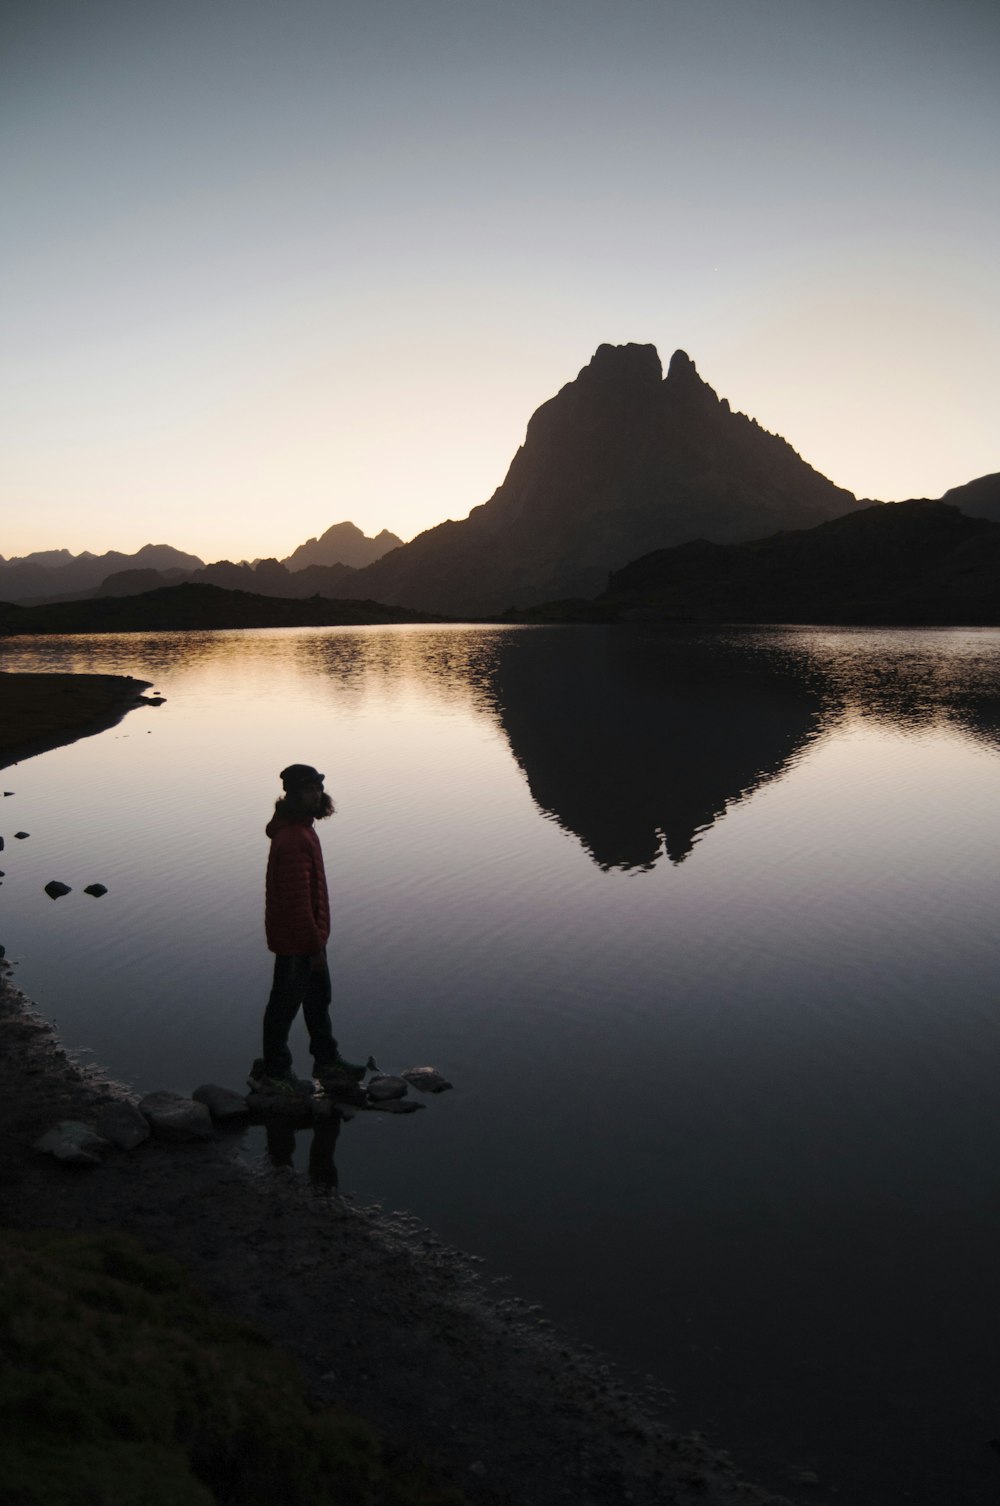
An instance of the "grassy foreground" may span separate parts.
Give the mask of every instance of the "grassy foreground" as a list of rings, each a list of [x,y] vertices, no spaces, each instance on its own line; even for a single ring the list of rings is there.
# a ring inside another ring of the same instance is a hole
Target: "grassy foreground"
[[[0,1463],[3,1501],[13,1506],[228,1506],[428,1506],[461,1506],[461,1494],[435,1486],[420,1468],[394,1460],[366,1424],[337,1408],[310,1408],[298,1366],[256,1331],[214,1309],[174,1261],[151,1255],[129,1237],[0,1230]]]

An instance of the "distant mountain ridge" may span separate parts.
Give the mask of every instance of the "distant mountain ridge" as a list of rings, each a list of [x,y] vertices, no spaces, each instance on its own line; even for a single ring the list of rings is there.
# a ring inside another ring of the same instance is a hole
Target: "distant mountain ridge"
[[[198,556],[187,554],[168,545],[146,545],[131,556],[113,550],[99,556],[87,551],[75,556],[65,549],[42,551],[7,561],[0,555],[0,600],[26,602],[82,599],[91,595],[123,596],[192,580],[227,588],[280,596],[301,597],[317,594],[335,597],[337,582],[402,542],[386,529],[369,539],[352,521],[332,525],[320,538],[310,538],[283,561],[272,559],[236,564],[226,560],[207,565]],[[315,570],[341,572],[316,576]]]
[[[947,585],[917,537],[918,525],[901,523],[899,509],[942,506],[959,517],[1000,524],[1000,474],[981,477],[948,491],[942,502],[862,503],[807,464],[792,446],[719,398],[684,351],[674,351],[665,378],[655,346],[604,344],[577,376],[535,412],[501,486],[463,520],[447,520],[404,544],[386,529],[370,540],[352,522],[336,523],[285,558],[208,564],[164,545],[147,545],[135,555],[71,556],[59,550],[0,564],[0,600],[27,602],[127,596],[187,581],[267,597],[353,599],[457,618],[497,618],[509,609],[535,609],[565,598],[597,598],[597,616],[627,609],[622,592],[654,593],[641,610],[708,620],[730,619],[788,620],[773,613],[810,612],[805,577],[814,572],[813,621],[828,611],[860,611],[862,582],[873,613],[903,611],[904,585],[884,548],[899,548],[927,576],[927,610],[980,613],[966,620],[992,620],[990,572],[970,556]],[[879,512],[895,512],[896,520],[834,535],[823,532],[833,521]],[[856,580],[838,582],[832,537],[848,542]],[[802,566],[801,592],[767,574],[795,557]],[[878,570],[895,584],[880,592]],[[610,572],[616,597],[603,594]],[[722,588],[722,576],[745,595]],[[919,525],[930,539],[931,523]]]
[[[197,556],[188,554],[164,544],[147,544],[131,556],[114,550],[98,556],[86,551],[74,556],[67,550],[48,550],[9,560],[0,557],[0,600],[11,601],[50,594],[88,591],[98,586],[108,575],[129,568],[161,571],[178,570],[187,571],[200,568],[204,562]]]

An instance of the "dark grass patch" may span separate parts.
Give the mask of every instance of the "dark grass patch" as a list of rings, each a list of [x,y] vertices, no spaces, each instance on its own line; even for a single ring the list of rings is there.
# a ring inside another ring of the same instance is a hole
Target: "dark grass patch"
[[[1,1231],[0,1236],[0,1475],[4,1506],[215,1506],[430,1506],[461,1506],[460,1494],[435,1486],[424,1471],[392,1465],[380,1440],[360,1419],[339,1409],[311,1409],[298,1365],[254,1329],[215,1310],[173,1260],[148,1254],[128,1236]]]

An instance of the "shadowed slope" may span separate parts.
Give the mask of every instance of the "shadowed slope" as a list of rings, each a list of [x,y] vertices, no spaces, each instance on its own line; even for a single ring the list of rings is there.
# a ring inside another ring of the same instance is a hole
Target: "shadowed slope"
[[[721,546],[701,540],[676,548],[654,552],[613,574],[600,604],[615,616],[687,621],[957,624],[1000,623],[1000,523],[969,517],[942,502],[917,500],[898,504],[879,504],[809,530],[780,534],[747,544]]]

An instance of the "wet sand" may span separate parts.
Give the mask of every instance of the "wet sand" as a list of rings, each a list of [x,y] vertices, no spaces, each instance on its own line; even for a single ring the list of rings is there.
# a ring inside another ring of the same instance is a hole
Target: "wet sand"
[[[10,1227],[129,1232],[149,1249],[181,1260],[207,1294],[225,1310],[252,1322],[299,1359],[316,1403],[338,1403],[354,1410],[395,1443],[430,1459],[438,1475],[484,1506],[623,1506],[689,1506],[778,1506],[782,1500],[743,1481],[727,1458],[670,1431],[665,1394],[629,1392],[606,1357],[575,1351],[539,1313],[480,1275],[477,1261],[442,1244],[409,1213],[359,1206],[288,1168],[251,1169],[240,1157],[241,1132],[218,1133],[211,1141],[172,1146],[151,1140],[130,1153],[109,1152],[99,1167],[69,1167],[31,1149],[38,1136],[62,1118],[92,1123],[104,1103],[131,1096],[128,1089],[68,1056],[52,1029],[15,988],[4,963],[0,987],[0,1220]],[[74,714],[59,738],[52,704],[42,735],[48,748],[98,729],[78,720],[80,701],[61,688],[57,706]],[[109,726],[137,702],[142,682],[119,680],[94,713]],[[18,743],[6,718],[2,755],[8,764],[37,751],[38,721],[21,724],[26,736]],[[67,680],[68,676],[24,676],[24,680]]]

